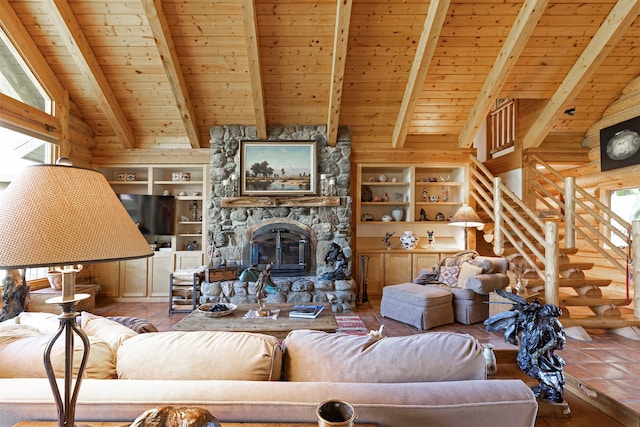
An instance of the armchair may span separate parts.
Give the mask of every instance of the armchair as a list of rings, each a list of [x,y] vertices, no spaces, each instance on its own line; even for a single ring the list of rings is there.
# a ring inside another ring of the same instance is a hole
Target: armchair
[[[414,279],[413,283],[445,289],[452,293],[452,301],[455,321],[465,324],[472,324],[486,320],[489,316],[489,294],[496,289],[502,289],[509,285],[509,279],[507,275],[508,263],[506,259],[502,257],[481,256],[474,251],[467,251],[445,258],[431,269],[421,270],[419,276]]]

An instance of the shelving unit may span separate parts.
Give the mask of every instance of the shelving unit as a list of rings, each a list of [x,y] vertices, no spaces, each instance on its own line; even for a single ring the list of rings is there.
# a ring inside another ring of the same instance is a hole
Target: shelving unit
[[[175,197],[176,204],[175,235],[171,236],[157,236],[157,240],[152,236],[148,236],[149,241],[170,239],[173,252],[186,251],[203,251],[203,246],[206,246],[206,215],[202,214],[208,187],[206,165],[158,165],[140,166],[116,165],[99,168],[116,193],[148,194],[159,195],[171,195]],[[194,217],[193,210],[194,203],[197,211]],[[189,245],[196,241],[193,250]]]
[[[392,212],[395,207],[403,211],[400,222],[438,222],[447,221],[465,201],[466,193],[466,170],[464,165],[414,166],[358,165],[358,184],[356,199],[356,223],[384,223],[383,218],[386,214],[394,221]]]
[[[168,274],[162,273],[203,265],[207,239],[207,228],[206,216],[203,212],[209,190],[209,164],[163,165],[106,165],[98,168],[108,181],[116,193],[160,195],[170,195],[175,197],[176,211],[173,235],[146,235],[148,243],[163,247],[163,252],[156,252],[146,271],[146,276],[138,275],[134,283],[132,276],[120,274],[128,269],[123,265],[111,267],[107,266],[94,267],[102,274],[101,280],[108,285],[104,288],[109,290],[109,296],[132,298],[166,297],[172,294],[172,287]],[[134,287],[137,292],[130,292]]]

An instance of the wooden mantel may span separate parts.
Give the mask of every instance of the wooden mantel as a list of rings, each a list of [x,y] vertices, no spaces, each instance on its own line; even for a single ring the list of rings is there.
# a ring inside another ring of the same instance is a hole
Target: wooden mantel
[[[302,196],[298,197],[284,196],[257,197],[253,196],[244,196],[242,197],[225,197],[221,198],[221,207],[233,208],[246,207],[329,207],[340,206],[341,201],[339,196]]]

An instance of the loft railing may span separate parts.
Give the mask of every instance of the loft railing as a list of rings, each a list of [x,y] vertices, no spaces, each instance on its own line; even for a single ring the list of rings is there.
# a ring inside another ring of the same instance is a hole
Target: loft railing
[[[491,155],[515,145],[516,135],[517,111],[517,100],[510,100],[505,102],[490,112],[487,118],[487,133],[488,153]]]

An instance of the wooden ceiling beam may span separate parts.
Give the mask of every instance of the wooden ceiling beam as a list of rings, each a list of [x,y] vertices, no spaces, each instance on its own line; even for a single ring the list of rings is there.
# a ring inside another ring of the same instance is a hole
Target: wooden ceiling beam
[[[200,134],[195,122],[195,111],[189,94],[188,87],[181,68],[179,60],[171,35],[170,29],[163,11],[161,1],[159,0],[144,0],[143,5],[149,24],[151,31],[153,34],[160,57],[179,111],[184,128],[191,147],[192,148],[199,148],[201,139]]]
[[[567,105],[589,81],[598,68],[615,46],[617,42],[637,17],[640,10],[640,0],[618,0],[618,1],[600,27],[578,59],[555,91],[523,138],[523,150],[540,146],[549,132],[557,115],[562,113]]]
[[[352,0],[337,0],[336,17],[334,36],[331,76],[331,84],[329,96],[327,130],[328,145],[333,146],[336,144],[338,131],[343,89],[345,68],[348,44],[349,32],[351,18]]]
[[[408,132],[409,125],[412,119],[414,111],[425,81],[438,41],[442,27],[447,16],[450,0],[432,0],[429,4],[429,8],[424,23],[417,49],[416,51],[400,108],[395,124],[392,137],[392,148],[402,148]]]
[[[267,139],[266,122],[266,115],[264,102],[264,92],[261,69],[260,50],[257,28],[257,15],[254,0],[245,0],[243,3],[243,17],[245,37],[247,48],[249,74],[251,82],[251,88],[255,118],[258,139]]]
[[[461,148],[470,147],[484,122],[507,79],[546,8],[549,0],[525,0],[513,25],[490,71],[463,127],[460,134],[458,143]]]
[[[102,69],[89,44],[71,8],[66,0],[52,0],[41,3],[47,10],[52,21],[60,33],[63,42],[69,51],[79,69],[91,85],[94,93],[102,109],[120,142],[124,148],[131,148],[135,146],[135,136]]]

